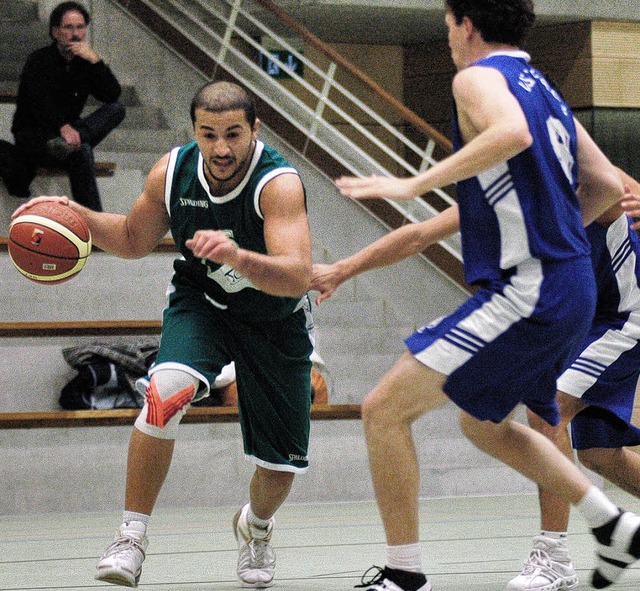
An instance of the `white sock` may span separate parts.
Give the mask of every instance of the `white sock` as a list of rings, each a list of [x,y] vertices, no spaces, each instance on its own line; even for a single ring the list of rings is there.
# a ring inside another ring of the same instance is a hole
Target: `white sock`
[[[419,543],[403,545],[386,546],[386,552],[387,564],[390,568],[413,572],[422,573],[421,558],[421,551]]]
[[[150,516],[148,515],[130,511],[123,511],[123,519],[122,521],[125,526],[132,522],[136,522],[140,523],[144,525],[145,532],[149,522]]]
[[[610,501],[602,491],[595,486],[593,484],[581,499],[576,506],[580,511],[591,529],[599,527],[605,524],[618,515],[620,511],[616,505]]]
[[[269,524],[270,520],[265,520],[260,518],[255,515],[250,505],[247,514],[247,518],[249,525],[253,525],[257,528],[261,529],[266,530]]]
[[[568,537],[567,532],[543,531],[545,530],[541,531],[541,535],[555,540],[564,545],[566,544]]]

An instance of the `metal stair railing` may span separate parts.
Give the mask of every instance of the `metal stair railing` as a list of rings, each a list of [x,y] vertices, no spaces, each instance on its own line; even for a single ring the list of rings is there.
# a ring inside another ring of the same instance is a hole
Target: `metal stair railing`
[[[350,173],[357,176],[378,175],[412,176],[436,163],[434,153],[437,149],[445,156],[451,151],[451,144],[448,140],[327,45],[315,37],[269,0],[192,0],[188,2],[173,0],[138,0],[172,25],[179,34],[193,42],[200,52],[216,64],[213,71],[204,73],[214,78],[218,67],[229,71],[303,134],[306,139],[302,154],[313,143],[334,157]],[[413,223],[434,217],[443,207],[456,201],[445,191],[437,189],[432,194],[406,202],[384,200],[405,219]],[[281,34],[268,27],[254,16],[256,3],[272,12],[286,31]],[[461,261],[459,236],[439,243],[454,259]],[[274,78],[260,64],[260,58],[269,62],[285,79]],[[324,64],[313,62],[302,47],[307,47],[329,63]],[[394,121],[378,112],[381,107],[395,116]],[[114,0],[127,9],[126,0]],[[406,127],[411,131],[413,139],[403,132]],[[426,143],[425,148],[418,147],[418,141]],[[297,69],[301,66],[305,72],[301,75]]]

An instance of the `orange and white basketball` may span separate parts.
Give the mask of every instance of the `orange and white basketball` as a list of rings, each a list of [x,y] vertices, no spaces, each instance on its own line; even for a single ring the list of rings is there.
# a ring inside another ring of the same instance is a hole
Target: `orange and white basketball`
[[[54,201],[46,201],[34,205],[26,210],[11,223],[9,231],[8,249],[13,264],[25,277],[42,284],[55,284],[67,281],[78,274],[84,266],[92,248],[91,234],[85,220],[68,206]]]

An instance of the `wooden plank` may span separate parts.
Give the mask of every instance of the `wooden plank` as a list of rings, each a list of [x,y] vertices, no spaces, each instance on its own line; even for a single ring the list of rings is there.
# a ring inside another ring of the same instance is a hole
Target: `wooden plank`
[[[2,81],[0,84],[0,103],[11,104],[15,103],[17,99],[18,89],[18,82],[10,81]]]
[[[101,161],[97,161],[95,164],[95,173],[97,177],[111,177],[115,174],[116,164],[115,162]],[[37,169],[36,175],[48,177],[57,176],[66,176],[67,172],[61,168],[48,168],[42,167]]]
[[[112,321],[76,321],[34,322],[0,322],[0,337],[34,337],[57,336],[89,336],[93,335],[106,336],[141,334],[159,334],[161,329],[161,320],[114,320]]]
[[[0,429],[62,428],[73,427],[88,427],[133,425],[140,409],[113,409],[111,410],[90,410],[35,412],[0,413]],[[195,407],[188,410],[181,422],[187,424],[218,423],[238,422],[238,407]],[[361,418],[360,404],[326,404],[312,406],[311,415],[312,420],[357,420]]]
[[[153,252],[158,253],[163,253],[178,252],[177,246],[174,241],[171,237],[166,237],[161,240],[156,246],[153,250]],[[8,249],[8,236],[0,236],[0,252],[6,252]],[[105,252],[101,250],[101,249],[94,245],[92,248],[92,252]]]

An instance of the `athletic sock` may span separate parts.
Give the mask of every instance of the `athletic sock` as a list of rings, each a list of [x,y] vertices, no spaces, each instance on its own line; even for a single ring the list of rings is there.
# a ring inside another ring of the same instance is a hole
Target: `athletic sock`
[[[271,520],[265,520],[260,518],[256,516],[252,510],[250,505],[247,514],[247,520],[250,527],[253,526],[254,530],[252,531],[252,535],[258,535],[256,537],[260,538],[267,534],[267,529]]]
[[[543,530],[540,535],[550,538],[559,542],[562,544],[566,544],[568,537],[568,532],[563,532],[547,531]]]
[[[387,566],[393,569],[397,569],[410,572],[418,573],[422,573],[421,558],[421,551],[419,543],[413,544],[386,546],[386,552]]]
[[[128,523],[135,522],[142,523],[144,526],[145,532],[148,525],[151,516],[145,514],[129,511],[123,511],[123,518],[122,522],[125,530]]]
[[[576,506],[581,512],[591,529],[597,528],[602,526],[616,517],[620,514],[619,508],[607,498],[605,494],[596,487],[592,485],[581,499]]]

